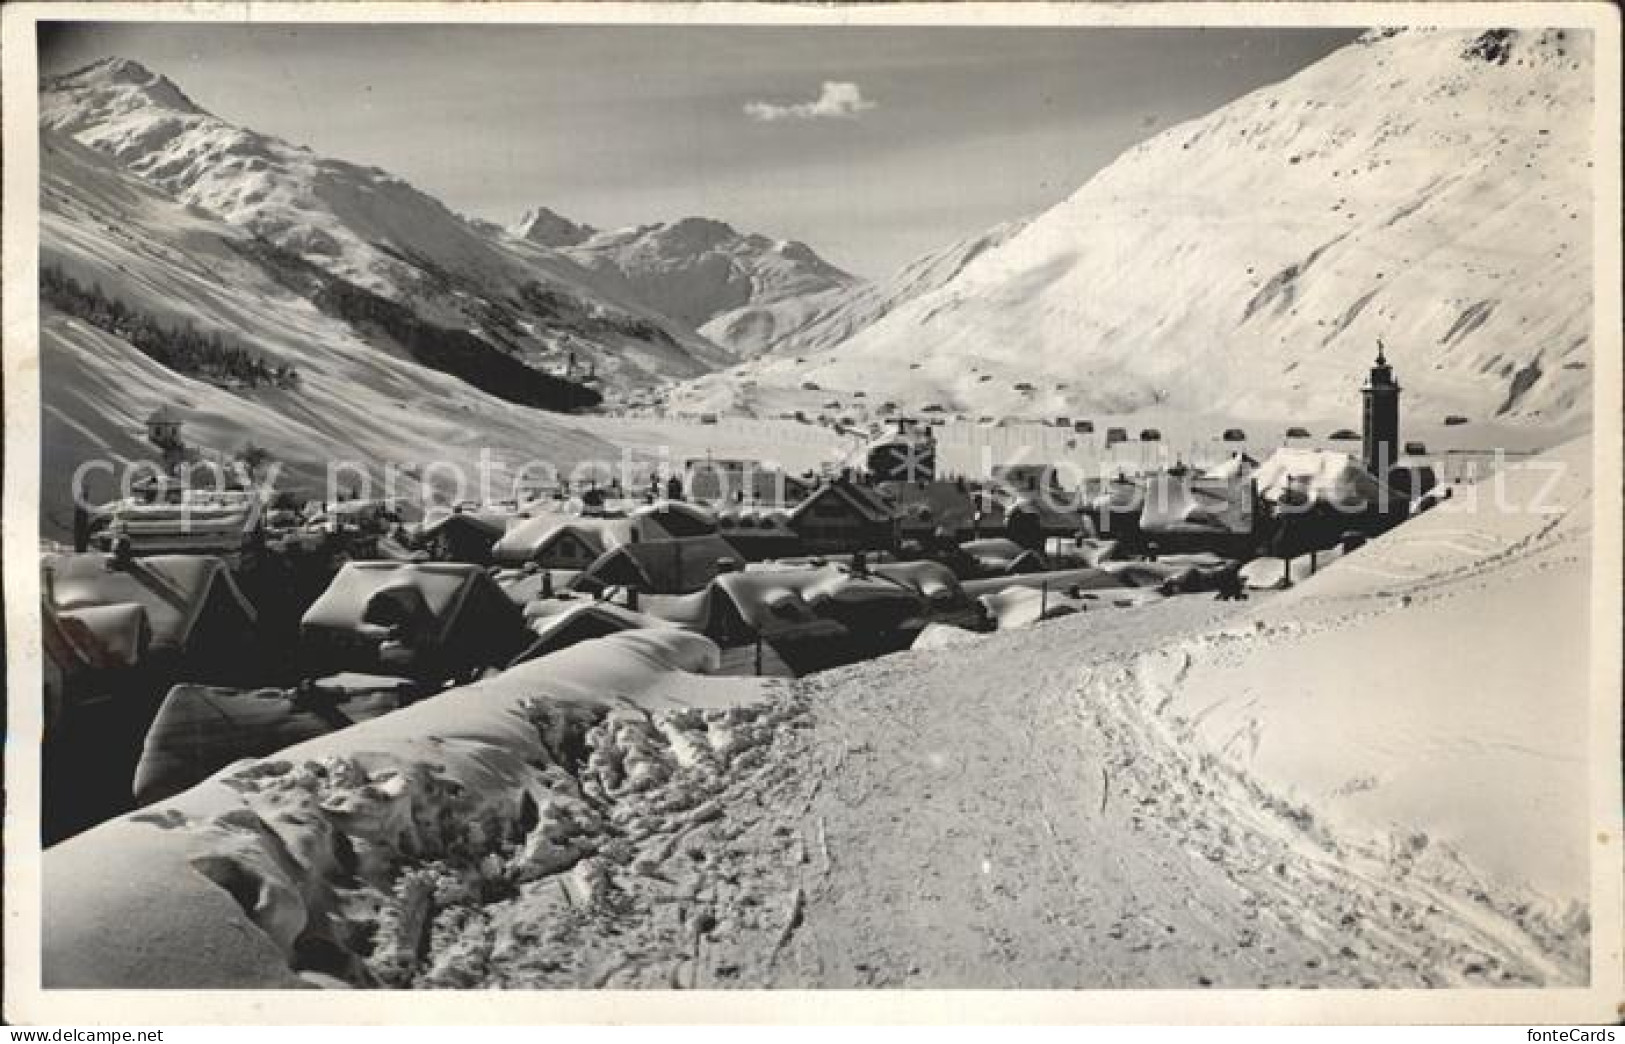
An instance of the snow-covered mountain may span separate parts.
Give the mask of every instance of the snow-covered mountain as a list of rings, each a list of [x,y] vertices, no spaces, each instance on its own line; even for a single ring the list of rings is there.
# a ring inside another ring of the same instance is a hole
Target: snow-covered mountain
[[[973,259],[1007,241],[1025,226],[1025,220],[1008,222],[912,260],[883,281],[856,283],[815,294],[744,307],[715,318],[701,328],[701,332],[719,344],[726,345],[745,356],[800,356],[818,353],[837,346],[907,302],[951,282]],[[747,363],[740,372],[748,372],[753,368]]]
[[[1592,41],[1587,31],[1375,31],[1280,84],[1259,90],[1201,119],[1171,129],[1129,150],[1075,193],[941,286],[908,301],[823,355],[769,362],[753,374],[760,388],[859,388],[914,406],[930,401],[976,413],[1038,416],[1197,410],[1260,418],[1343,415],[1380,337],[1398,370],[1412,417],[1457,412],[1480,418],[1543,423],[1575,419],[1589,412],[1592,307],[1591,176]]]
[[[695,216],[674,221],[599,232],[560,251],[653,309],[707,335],[725,348],[735,348],[728,336],[732,317],[741,311],[790,302],[857,285],[859,280],[821,259],[807,244],[739,233],[723,222]]]
[[[520,221],[509,230],[515,237],[547,247],[559,247],[574,246],[595,235],[598,231],[589,225],[577,223],[542,205],[527,211]]]
[[[185,203],[198,206],[358,286],[410,307],[427,321],[474,332],[540,367],[561,368],[572,353],[610,380],[638,381],[703,373],[726,359],[714,346],[587,272],[534,238],[521,241],[459,216],[430,196],[383,170],[336,160],[232,124],[203,110],[170,80],[132,61],[113,58],[46,81],[40,91],[41,124],[113,158],[120,166]]]
[[[125,171],[105,155],[49,130],[41,134],[40,264],[163,328],[191,327],[277,366],[295,366],[299,380],[291,387],[265,383],[248,389],[177,372],[138,350],[127,336],[88,320],[41,302],[42,533],[61,538],[70,524],[68,476],[86,460],[149,460],[156,454],[145,442],[144,419],[160,405],[170,405],[184,420],[183,438],[210,458],[235,454],[247,441],[269,450],[290,484],[314,493],[324,488],[328,463],[350,462],[377,481],[388,464],[400,468],[402,495],[416,487],[411,477],[430,461],[444,461],[477,476],[481,449],[489,449],[497,472],[539,456],[561,467],[583,460],[616,460],[619,451],[553,414],[512,404],[415,361],[388,335],[325,313],[310,297],[291,289],[259,260],[252,233],[179,201]],[[359,482],[357,470],[346,470],[347,482]],[[105,485],[91,491],[98,497],[112,493]]]

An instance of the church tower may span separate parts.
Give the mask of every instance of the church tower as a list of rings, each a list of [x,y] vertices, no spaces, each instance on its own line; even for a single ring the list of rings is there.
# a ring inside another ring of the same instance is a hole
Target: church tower
[[[1363,406],[1363,457],[1366,468],[1381,480],[1398,459],[1400,448],[1399,409],[1400,388],[1386,359],[1382,343],[1379,338],[1377,356],[1366,383],[1362,388]]]

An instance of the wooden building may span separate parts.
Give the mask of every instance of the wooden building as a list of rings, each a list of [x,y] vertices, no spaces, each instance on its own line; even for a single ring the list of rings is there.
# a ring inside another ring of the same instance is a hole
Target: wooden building
[[[895,550],[899,540],[900,515],[896,509],[875,490],[842,478],[823,483],[790,513],[789,523],[800,539],[805,552],[813,554],[861,550]]]

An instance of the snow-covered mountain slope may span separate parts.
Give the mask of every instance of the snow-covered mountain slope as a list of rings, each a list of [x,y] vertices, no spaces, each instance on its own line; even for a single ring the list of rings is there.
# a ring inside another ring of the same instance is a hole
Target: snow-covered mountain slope
[[[368,290],[410,306],[428,321],[475,331],[537,365],[557,369],[572,352],[606,376],[636,380],[700,374],[722,360],[721,353],[697,336],[612,289],[538,242],[513,250],[509,237],[464,219],[432,197],[382,170],[336,160],[229,123],[201,109],[170,80],[126,59],[107,59],[41,84],[41,124],[111,156],[126,169],[184,202],[201,207]]]
[[[691,216],[680,220],[597,233],[561,251],[588,269],[612,279],[647,306],[694,329],[706,327],[723,347],[732,347],[726,336],[729,317],[740,310],[788,302],[856,285],[859,280],[824,261],[803,243],[740,233],[723,222]]]
[[[915,406],[932,401],[974,413],[1036,416],[1202,410],[1263,419],[1343,413],[1381,337],[1406,389],[1406,410],[1436,420],[1447,412],[1532,423],[1572,420],[1589,414],[1592,309],[1591,176],[1592,41],[1586,32],[1386,30],[1369,34],[1290,79],[1139,144],[999,248],[975,258],[958,278],[905,304],[822,357],[771,363],[755,375],[762,385],[793,388],[809,378],[825,388],[860,388]]]
[[[178,201],[120,169],[106,156],[48,131],[41,135],[40,249],[42,263],[170,328],[188,323],[277,364],[297,367],[297,386],[232,390],[164,368],[120,337],[41,304],[42,535],[61,538],[71,522],[69,476],[86,460],[147,461],[156,453],[145,441],[144,420],[159,405],[168,403],[182,414],[187,443],[228,457],[250,441],[269,450],[294,485],[321,490],[329,463],[352,461],[378,481],[385,466],[447,461],[476,478],[480,449],[489,448],[497,469],[536,457],[566,466],[580,460],[617,460],[613,447],[570,426],[567,418],[501,401],[451,377],[411,362],[391,341],[321,313],[312,302],[287,289],[248,256],[250,233]],[[103,475],[93,495],[110,494]],[[402,495],[418,484],[402,478]]]
[[[816,294],[738,309],[708,322],[700,332],[719,344],[726,345],[742,355],[806,355],[825,351],[845,341],[910,300],[938,288],[955,278],[974,258],[1012,238],[1027,222],[1014,220],[914,259],[887,279],[874,283],[858,283]]]

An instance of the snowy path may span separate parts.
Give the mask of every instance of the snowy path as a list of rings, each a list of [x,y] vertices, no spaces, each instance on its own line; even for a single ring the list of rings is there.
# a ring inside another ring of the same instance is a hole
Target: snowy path
[[[1197,722],[1164,713],[1191,663],[1184,648],[1282,639],[1252,624],[1212,634],[1235,609],[1193,597],[1147,609],[1083,615],[985,638],[983,647],[900,655],[783,685],[764,706],[730,712],[749,736],[730,757],[713,750],[678,756],[665,784],[611,803],[609,841],[569,871],[524,885],[518,894],[440,914],[422,985],[682,987],[1001,987],[1005,988],[1527,986],[1579,979],[1585,941],[1537,940],[1481,893],[1444,887],[1415,870],[1419,852],[1358,846],[1221,762],[1192,738]]]
[[[1494,916],[1421,888],[1403,887],[1405,852],[1374,868],[1319,830],[1310,815],[1259,791],[1167,731],[1153,711],[1180,678],[1118,657],[1143,643],[1146,620],[1126,612],[1107,620],[1070,620],[989,640],[1000,646],[975,662],[893,658],[864,672],[861,691],[833,677],[812,681],[816,744],[835,752],[825,784],[801,825],[827,838],[828,872],[810,875],[806,922],[770,982],[785,986],[1058,987],[1351,986],[1535,984],[1564,975]],[[1213,616],[1212,602],[1158,606],[1164,638]],[[1096,659],[1082,671],[1054,654],[1061,627]]]

